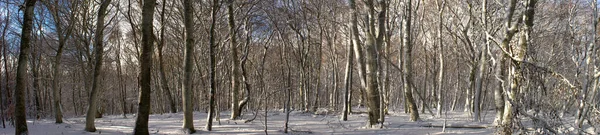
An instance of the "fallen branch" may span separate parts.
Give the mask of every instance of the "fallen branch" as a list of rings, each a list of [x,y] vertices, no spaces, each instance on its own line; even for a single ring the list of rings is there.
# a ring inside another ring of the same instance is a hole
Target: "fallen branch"
[[[488,128],[488,126],[482,125],[474,125],[458,124],[447,124],[446,123],[445,128],[459,128],[476,129],[484,129]],[[427,124],[429,125],[423,125],[419,127],[423,127],[440,128],[444,128],[444,125],[443,124],[441,125]]]

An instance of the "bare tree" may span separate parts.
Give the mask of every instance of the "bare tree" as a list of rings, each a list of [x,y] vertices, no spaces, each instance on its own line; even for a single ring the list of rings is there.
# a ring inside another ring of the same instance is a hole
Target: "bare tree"
[[[25,135],[29,134],[26,120],[25,95],[27,87],[27,70],[28,56],[31,50],[30,45],[31,41],[31,37],[33,25],[34,9],[36,0],[26,0],[24,4],[25,5],[24,9],[25,13],[23,15],[23,25],[21,34],[20,51],[18,62],[16,78],[16,87],[14,91],[15,96],[14,100],[15,106],[14,114],[15,120],[14,122],[15,126],[15,135]]]
[[[143,5],[142,12],[142,22],[141,26],[142,36],[142,52],[140,58],[140,69],[139,78],[140,91],[138,111],[137,118],[135,123],[134,134],[145,135],[149,134],[148,127],[148,123],[150,111],[151,97],[151,81],[152,59],[154,51],[154,45],[153,24],[155,8],[156,4],[156,0],[145,0]]]
[[[216,53],[215,51],[216,43],[216,37],[215,31],[217,16],[217,12],[219,11],[220,7],[219,0],[213,0],[212,4],[211,15],[211,21],[209,33],[209,57],[210,62],[209,73],[209,81],[210,85],[209,96],[209,110],[207,118],[206,130],[211,131],[212,131],[212,124],[215,113],[215,98],[216,84],[215,80],[216,66],[216,61],[215,57]]]
[[[77,10],[78,5],[78,1],[73,1],[75,2],[70,3],[71,12],[68,16],[70,17],[65,20],[69,23],[63,26],[63,18],[60,17],[68,15],[63,15],[64,11],[61,11],[61,8],[66,8],[58,5],[64,4],[57,1],[52,2],[48,1],[44,1],[45,6],[50,10],[53,19],[57,34],[58,38],[58,47],[54,63],[52,88],[53,90],[53,103],[55,114],[55,123],[63,123],[62,118],[63,117],[62,110],[60,103],[61,100],[59,91],[60,87],[61,72],[61,68],[62,54],[64,50],[64,47],[67,41],[71,36],[76,21],[74,21]]]
[[[183,91],[182,89],[183,103],[184,119],[183,126],[184,130],[188,133],[194,133],[195,131],[193,124],[193,120],[192,95],[192,74],[193,70],[192,61],[194,50],[194,34],[193,13],[194,11],[193,6],[193,2],[190,0],[184,0],[184,17],[186,44],[185,42],[186,49],[185,47],[184,70]]]
[[[103,0],[98,11],[98,15],[96,25],[96,30],[94,38],[95,60],[93,75],[92,90],[91,88],[86,118],[86,123],[85,130],[89,132],[95,132],[96,130],[94,121],[96,117],[97,109],[97,101],[100,82],[100,75],[102,70],[104,49],[103,42],[105,23],[106,10],[112,0]]]
[[[413,46],[412,43],[411,28],[412,6],[412,0],[406,0],[405,7],[403,23],[403,33],[402,58],[404,59],[402,63],[402,67],[404,70],[403,74],[404,74],[403,78],[404,94],[407,105],[408,103],[408,108],[404,108],[410,111],[410,121],[416,121],[420,120],[417,107],[414,99],[412,95],[413,88],[412,63],[412,50]]]

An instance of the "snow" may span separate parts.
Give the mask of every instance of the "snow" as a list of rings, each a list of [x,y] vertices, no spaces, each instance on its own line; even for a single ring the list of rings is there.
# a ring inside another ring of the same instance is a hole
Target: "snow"
[[[440,118],[432,117],[429,113],[420,114],[422,120],[419,122],[410,122],[408,114],[391,112],[386,118],[383,128],[366,128],[367,115],[364,113],[356,113],[349,115],[348,121],[340,121],[339,115],[327,114],[315,115],[311,113],[299,112],[294,112],[290,113],[289,134],[346,134],[351,135],[374,134],[392,134],[415,135],[430,134],[434,135],[439,134],[493,134],[493,128],[480,129],[460,128],[446,128],[445,132],[442,132],[442,128],[430,127],[424,127],[427,125],[442,125],[445,118],[447,125],[455,124],[464,125],[489,125],[493,119],[492,113],[486,115],[484,122],[471,122],[468,114],[461,112],[448,112],[446,116]],[[131,134],[133,130],[135,119],[134,115],[127,115],[127,119],[120,115],[114,115],[96,119],[96,127],[98,131],[93,133],[84,131],[85,121],[85,117],[67,118],[63,124],[55,124],[53,119],[29,120],[28,125],[30,134],[41,135],[69,135],[92,134],[112,134],[116,135],[127,134]],[[214,120],[213,131],[207,131],[204,129],[207,113],[194,112],[194,125],[198,134],[264,134],[264,119],[262,110],[255,120],[251,122],[244,123],[246,119],[252,119],[253,113],[245,113],[242,120],[229,120],[229,112],[221,112],[221,118],[220,122]],[[150,134],[184,134],[181,128],[183,115],[181,112],[175,114],[155,114],[150,116],[149,127]],[[285,114],[281,111],[270,111],[268,114],[268,134],[283,134],[283,125],[285,118]],[[7,128],[0,128],[0,135],[10,134],[14,134],[14,128],[7,125]]]

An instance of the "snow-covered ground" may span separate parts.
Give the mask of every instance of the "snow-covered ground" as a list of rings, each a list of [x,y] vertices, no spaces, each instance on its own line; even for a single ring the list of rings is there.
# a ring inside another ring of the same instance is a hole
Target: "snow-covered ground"
[[[429,113],[421,114],[422,121],[418,122],[410,122],[408,114],[402,113],[392,113],[386,117],[385,123],[383,128],[365,128],[367,118],[367,114],[353,114],[349,115],[348,121],[341,121],[339,116],[331,114],[317,115],[313,115],[312,113],[292,112],[290,116],[289,134],[387,134],[417,135],[432,134],[493,134],[493,128],[480,129],[462,128],[446,128],[444,133],[440,127],[428,127],[428,125],[442,125],[445,119],[447,125],[466,125],[489,126],[493,119],[492,112],[486,114],[483,122],[471,122],[469,116],[463,112],[448,112],[446,117],[438,118],[434,118]],[[28,121],[29,133],[35,135],[68,135],[91,134],[130,134],[133,130],[135,119],[133,115],[128,115],[126,119],[121,115],[117,115],[96,119],[96,127],[98,131],[94,133],[84,131],[85,117],[67,118],[64,124],[54,124],[53,119],[31,120]],[[204,127],[207,113],[194,112],[194,125],[198,133],[205,134],[264,134],[264,118],[261,113],[253,122],[244,123],[245,120],[253,117],[253,113],[246,113],[243,120],[229,120],[229,112],[221,112],[221,121],[214,121],[213,131],[206,131]],[[151,134],[183,134],[181,129],[183,113],[177,113],[175,114],[156,114],[150,116],[149,129]],[[278,111],[272,111],[268,113],[268,134],[283,134],[282,128],[285,118],[285,113]],[[14,134],[14,129],[11,125],[6,128],[0,128],[0,135],[9,134]]]

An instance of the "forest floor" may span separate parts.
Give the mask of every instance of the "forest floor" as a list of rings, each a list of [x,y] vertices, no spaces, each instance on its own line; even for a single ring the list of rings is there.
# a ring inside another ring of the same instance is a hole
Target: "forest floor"
[[[317,111],[322,114],[316,115],[312,113],[298,112],[291,112],[290,116],[289,129],[289,134],[382,134],[396,134],[411,135],[440,134],[493,134],[493,127],[491,127],[491,121],[493,121],[493,111],[483,113],[483,122],[472,122],[468,114],[461,112],[447,112],[447,115],[440,118],[434,117],[428,113],[420,114],[422,120],[418,122],[409,122],[409,115],[402,112],[391,112],[386,117],[383,128],[365,128],[367,118],[367,114],[363,113],[356,113],[349,115],[348,121],[341,121],[339,115],[331,114],[327,114],[327,111]],[[54,135],[97,134],[131,134],[133,130],[135,119],[134,115],[127,115],[127,119],[120,115],[112,115],[96,119],[96,127],[98,131],[94,133],[90,133],[83,130],[85,125],[85,117],[66,118],[64,124],[54,124],[54,119],[28,120],[28,125],[30,134],[39,135]],[[246,113],[242,120],[229,120],[230,112],[221,112],[221,117],[220,122],[214,121],[213,131],[207,131],[204,129],[207,113],[194,112],[194,125],[198,133],[203,134],[265,134],[264,129],[264,117],[262,112],[251,122],[245,123],[246,119],[251,119],[254,115],[251,113]],[[174,114],[155,114],[150,116],[149,129],[151,134],[182,134],[181,126],[183,113],[176,113]],[[268,128],[267,132],[270,134],[283,134],[283,124],[285,120],[285,114],[281,111],[270,111],[267,118]],[[10,134],[14,134],[14,128],[7,125],[7,128],[0,128],[0,135]],[[442,126],[445,120],[447,127],[443,133],[443,128],[438,126]],[[489,127],[487,128],[477,128],[479,127]]]

